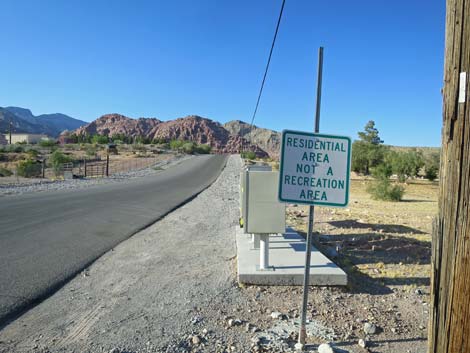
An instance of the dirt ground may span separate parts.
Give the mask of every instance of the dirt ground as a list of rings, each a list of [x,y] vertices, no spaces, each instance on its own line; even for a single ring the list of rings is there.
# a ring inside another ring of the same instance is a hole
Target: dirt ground
[[[311,315],[327,325],[334,327],[337,336],[342,337],[346,346],[351,344],[351,338],[366,338],[362,331],[365,321],[372,322],[380,327],[379,334],[369,338],[374,346],[370,347],[370,352],[426,352],[426,346],[430,276],[431,236],[432,219],[437,211],[437,201],[438,183],[421,180],[412,180],[407,183],[403,202],[386,202],[372,200],[366,189],[369,179],[356,177],[351,181],[351,197],[349,207],[344,209],[317,208],[315,212],[314,244],[342,267],[348,274],[348,287],[343,289],[337,288],[313,289]],[[288,223],[300,232],[305,233],[307,228],[308,206],[290,205],[288,209]]]
[[[191,202],[122,244],[104,256],[54,295],[0,331],[0,352],[110,352],[114,353],[161,352],[292,352],[297,339],[299,312],[302,294],[301,287],[281,286],[243,286],[236,282],[236,252],[233,228],[238,220],[238,183],[239,167],[233,158],[216,183]],[[437,184],[419,180],[408,182],[404,201],[398,203],[374,201],[365,191],[368,180],[353,177],[350,205],[344,209],[317,208],[315,214],[315,244],[347,272],[349,285],[345,287],[311,287],[309,291],[308,321],[308,350],[315,351],[320,343],[330,342],[337,353],[425,353],[427,349],[427,326],[429,311],[429,288],[431,220],[437,210]],[[288,223],[300,232],[306,231],[307,206],[288,205]],[[375,329],[366,334],[363,327],[372,323]],[[358,346],[358,339],[365,339],[367,348]]]

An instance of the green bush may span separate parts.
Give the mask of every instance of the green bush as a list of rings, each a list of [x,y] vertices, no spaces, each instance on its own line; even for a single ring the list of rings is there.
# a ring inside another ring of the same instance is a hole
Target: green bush
[[[12,175],[14,173],[12,172],[6,168],[2,167],[0,167],[0,177],[7,177]]]
[[[58,176],[61,172],[62,168],[62,164],[72,162],[73,160],[72,158],[64,154],[61,151],[57,150],[53,152],[49,158],[49,162],[53,169],[55,175]]]
[[[431,181],[433,181],[437,178],[439,169],[437,166],[431,165],[430,166],[426,166],[425,171],[425,178]]]
[[[17,172],[18,176],[20,176],[28,178],[34,177],[38,177],[42,175],[42,164],[36,161],[28,159],[29,160],[24,160],[19,162],[17,168]]]
[[[241,152],[241,158],[245,159],[249,159],[252,160],[256,158],[256,156],[255,152],[251,151],[247,151],[245,152]]]
[[[29,157],[33,159],[33,158],[37,158],[39,154],[40,153],[36,150],[34,149],[30,149],[25,153],[27,153]]]
[[[7,154],[8,152],[21,153],[25,151],[23,150],[25,150],[23,146],[18,144],[11,144],[13,145],[8,145],[4,150]]]
[[[39,144],[42,147],[53,147],[57,144],[56,141],[49,139],[44,139],[40,141]]]
[[[392,167],[390,164],[386,163],[382,163],[372,169],[372,175],[377,179],[388,179],[392,174]]]
[[[196,148],[196,144],[192,142],[187,142],[183,144],[182,148],[183,152],[189,154],[193,154]]]
[[[92,139],[91,140],[92,143],[101,144],[106,144],[110,141],[109,140],[108,136],[104,135],[93,135]]]
[[[429,180],[434,181],[438,176],[439,169],[440,165],[440,154],[436,152],[429,154],[425,160],[425,177]]]
[[[392,184],[388,178],[382,178],[375,181],[367,187],[367,191],[371,194],[372,198],[376,200],[393,201],[401,201],[404,194],[404,187],[400,185],[396,184]]]
[[[197,145],[196,150],[197,153],[202,154],[210,154],[211,152],[211,146],[207,144],[199,144],[201,145]]]
[[[182,140],[171,140],[170,143],[170,148],[173,150],[178,150],[182,148],[185,142]]]

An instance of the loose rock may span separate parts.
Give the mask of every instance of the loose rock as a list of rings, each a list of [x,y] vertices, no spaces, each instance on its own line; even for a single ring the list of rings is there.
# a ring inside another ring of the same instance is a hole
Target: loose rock
[[[271,314],[271,318],[276,319],[280,319],[282,317],[282,313],[275,311],[277,312],[272,312]]]
[[[318,347],[318,353],[334,353],[334,351],[330,344],[326,343],[322,344]]]
[[[366,322],[363,329],[364,333],[369,334],[375,334],[377,330],[377,328],[375,324]]]
[[[360,347],[365,348],[367,347],[367,344],[368,342],[362,339],[359,339],[358,344]]]

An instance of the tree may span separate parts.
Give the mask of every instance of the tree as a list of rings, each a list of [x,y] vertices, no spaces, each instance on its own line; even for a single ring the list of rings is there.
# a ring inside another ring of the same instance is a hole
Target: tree
[[[375,128],[375,122],[371,119],[366,125],[363,132],[359,132],[358,135],[361,140],[368,143],[375,145],[379,145],[383,143],[384,141],[380,139],[379,135],[379,131]]]
[[[424,164],[425,172],[425,176],[428,180],[433,181],[437,178],[439,169],[440,162],[440,158],[439,153],[432,153],[425,159]]]
[[[379,132],[375,127],[374,121],[369,121],[366,125],[363,132],[357,132],[360,140],[354,141],[352,148],[352,170],[369,176],[371,168],[375,167],[383,162],[385,154],[387,150],[379,136]]]
[[[470,9],[468,0],[447,0],[446,9],[446,31],[444,68],[442,145],[439,177],[440,181],[438,214],[433,225],[432,250],[430,327],[429,332],[429,353],[462,353],[470,351],[470,307],[469,303],[470,283],[469,279],[470,267],[469,255],[470,251],[470,130],[469,117],[470,113],[469,92],[468,88],[470,68]],[[459,87],[463,82],[463,75],[466,79],[466,94]]]
[[[396,174],[400,182],[405,182],[407,178],[417,177],[420,171],[424,164],[423,155],[415,150],[413,151],[402,152],[392,151],[388,152],[385,158],[384,162],[391,165],[392,171],[395,175]]]

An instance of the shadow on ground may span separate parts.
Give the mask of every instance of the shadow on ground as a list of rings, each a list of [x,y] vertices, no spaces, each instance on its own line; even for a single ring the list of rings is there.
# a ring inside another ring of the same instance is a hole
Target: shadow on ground
[[[397,234],[369,232],[365,233],[341,234],[314,234],[314,245],[341,267],[348,275],[349,288],[354,292],[381,295],[393,292],[388,286],[407,285],[426,286],[430,284],[430,277],[415,277],[411,275],[405,278],[399,270],[400,276],[392,277],[386,273],[382,276],[372,277],[358,270],[356,266],[368,264],[377,266],[371,266],[371,270],[376,269],[380,275],[380,266],[389,265],[425,265],[430,263],[431,253],[431,242],[418,240],[411,237]],[[381,229],[389,227],[407,234],[411,233],[412,228],[398,225],[369,225],[353,221],[339,221],[328,223],[339,224],[357,224],[363,227]],[[420,231],[415,231],[419,234],[427,234]],[[305,238],[306,233],[299,233]]]
[[[337,228],[346,228],[365,229],[369,229],[375,231],[383,232],[387,233],[406,234],[427,234],[419,229],[397,224],[381,224],[363,223],[356,220],[340,220],[338,221],[330,221],[326,223]]]

